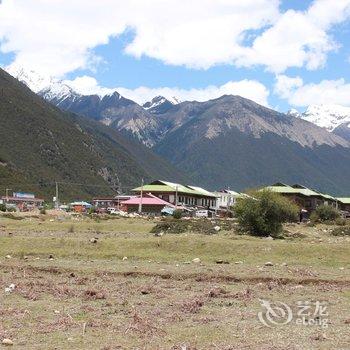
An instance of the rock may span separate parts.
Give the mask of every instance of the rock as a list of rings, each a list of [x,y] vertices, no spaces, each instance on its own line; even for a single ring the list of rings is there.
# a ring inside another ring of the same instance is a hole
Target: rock
[[[92,243],[97,243],[98,242],[98,238],[94,237],[95,238],[91,238],[90,241]]]
[[[11,259],[13,257],[10,255],[6,255],[5,258],[7,259]]]
[[[60,314],[60,311],[58,310],[54,310],[55,315],[56,314]]]
[[[263,265],[266,266],[272,266],[275,265],[271,262],[267,262]]]
[[[4,338],[2,341],[2,345],[10,346],[14,345],[13,341],[12,340],[8,338]]]
[[[200,258],[195,258],[191,261],[194,263],[200,263],[201,262]]]
[[[54,260],[54,257],[51,253],[49,256],[49,260]]]
[[[158,233],[153,234],[155,235],[153,236],[160,237],[164,235],[164,232],[162,231]]]
[[[128,260],[128,257],[125,256],[121,259],[124,261]]]
[[[344,267],[340,267],[339,270],[344,270]]]
[[[221,227],[219,226],[214,226],[214,230],[217,232],[219,232],[221,229]]]
[[[229,264],[229,261],[220,260],[216,260],[216,264]]]
[[[12,289],[8,287],[5,288],[5,293],[11,293],[12,291]]]
[[[243,264],[243,261],[235,261],[235,264]]]
[[[273,237],[269,236],[264,239],[268,240],[273,240]]]
[[[281,266],[285,266],[283,267],[288,266],[286,262],[283,262],[281,265]]]
[[[15,287],[15,283],[14,285],[13,283],[9,285],[9,288],[12,290],[14,290],[16,286]]]

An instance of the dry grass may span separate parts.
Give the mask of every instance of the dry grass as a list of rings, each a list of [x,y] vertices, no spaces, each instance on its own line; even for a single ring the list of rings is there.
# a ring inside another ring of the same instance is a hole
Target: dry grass
[[[309,227],[296,225],[287,227],[291,238],[284,240],[269,240],[240,236],[224,231],[214,236],[185,234],[163,236],[159,239],[148,233],[154,225],[153,221],[129,220],[107,220],[98,224],[93,220],[69,221],[60,222],[31,218],[15,222],[10,219],[0,220],[0,338],[11,338],[18,349],[240,349],[350,349],[349,327],[350,291],[350,250],[348,237],[334,237],[325,226]],[[315,326],[301,326],[294,323],[269,329],[258,321],[257,314],[261,309],[259,299],[287,302],[294,308],[298,300],[323,301],[328,303],[330,326],[326,329]],[[13,282],[16,286],[12,293],[5,293],[3,289]],[[99,225],[98,243],[92,244],[89,239],[96,236],[96,225]],[[70,224],[74,224],[74,233],[67,233]],[[216,264],[217,259],[225,260],[230,264]],[[192,263],[193,257],[200,257],[201,263]],[[272,261],[274,266],[264,266],[265,261]]]

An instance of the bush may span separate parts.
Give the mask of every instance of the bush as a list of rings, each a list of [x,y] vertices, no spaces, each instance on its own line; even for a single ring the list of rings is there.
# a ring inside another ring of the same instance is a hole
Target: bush
[[[40,210],[40,214],[45,215],[46,213],[46,209],[45,208],[41,208]]]
[[[180,219],[182,216],[182,211],[177,209],[178,210],[174,210],[173,214],[173,218],[176,219]]]
[[[350,226],[347,226],[343,227],[336,228],[330,233],[334,236],[350,236]]]
[[[238,199],[238,200],[234,208],[234,211],[241,229],[253,235],[266,237],[269,236],[277,236],[281,233],[283,226],[281,225],[285,222],[292,222],[298,220],[299,208],[294,203],[278,194],[268,190],[254,191],[250,197]]]
[[[0,204],[0,211],[2,212],[6,212],[6,205],[4,204]]]
[[[315,211],[311,214],[310,219],[311,221],[316,222],[320,222],[333,221],[337,219],[341,216],[339,211],[335,208],[331,206],[326,205],[322,205],[318,207],[317,207]]]

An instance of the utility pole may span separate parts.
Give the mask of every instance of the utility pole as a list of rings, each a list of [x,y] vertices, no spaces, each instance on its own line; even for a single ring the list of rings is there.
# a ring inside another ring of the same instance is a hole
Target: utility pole
[[[8,193],[11,189],[10,188],[6,188],[6,202],[10,201],[9,200],[9,196]]]
[[[143,193],[143,189],[144,181],[142,177],[141,187],[140,200],[138,212],[141,214],[142,212],[142,205]]]
[[[178,185],[176,185],[175,201],[175,209],[177,209],[178,205]]]
[[[56,189],[55,204],[55,208],[58,209],[59,207],[59,192],[58,183],[56,180],[55,185],[56,185]]]

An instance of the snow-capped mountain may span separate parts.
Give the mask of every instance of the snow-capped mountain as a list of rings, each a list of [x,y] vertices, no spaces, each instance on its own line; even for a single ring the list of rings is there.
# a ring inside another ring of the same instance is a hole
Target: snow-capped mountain
[[[144,103],[142,107],[150,112],[150,113],[155,114],[162,114],[167,112],[175,105],[181,102],[174,97],[172,99],[168,99],[162,96],[155,96],[151,101]]]
[[[324,128],[331,132],[333,132],[336,128],[345,123],[350,123],[350,107],[346,107],[338,105],[332,105],[322,104],[320,105],[311,105],[307,108],[305,112],[301,113],[294,109],[291,110],[287,113],[292,116],[301,118],[312,123]]]
[[[24,70],[26,69],[10,66],[7,70],[7,72],[30,88],[34,92],[45,98],[45,99],[50,101],[55,100],[55,104],[59,104],[59,102],[68,98],[76,98],[81,95],[77,93],[68,85],[61,80],[48,76],[41,75],[36,72],[32,70]]]

